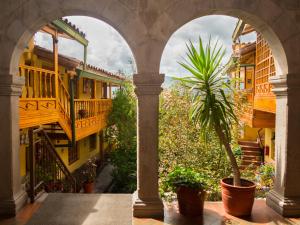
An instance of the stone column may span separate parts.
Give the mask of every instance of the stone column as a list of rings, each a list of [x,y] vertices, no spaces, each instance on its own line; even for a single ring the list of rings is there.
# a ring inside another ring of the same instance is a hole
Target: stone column
[[[0,190],[0,216],[14,216],[19,209],[27,202],[27,194],[22,188],[21,184],[19,150],[19,97],[21,93],[21,88],[25,80],[20,77],[0,74],[0,119],[1,123],[0,128]]]
[[[273,91],[276,96],[276,120],[275,157],[276,161],[275,184],[274,189],[267,195],[267,204],[281,215],[289,217],[300,216],[300,141],[300,74],[289,74],[286,76],[278,76],[270,78],[270,82],[273,86]]]
[[[164,75],[152,74],[136,74],[133,78],[135,87],[135,92],[138,98],[137,117],[137,190],[134,194],[133,198],[133,215],[136,217],[163,217],[164,213],[163,208],[163,204],[159,196],[158,187],[158,136],[159,102],[159,95],[162,90],[161,85],[164,80]]]

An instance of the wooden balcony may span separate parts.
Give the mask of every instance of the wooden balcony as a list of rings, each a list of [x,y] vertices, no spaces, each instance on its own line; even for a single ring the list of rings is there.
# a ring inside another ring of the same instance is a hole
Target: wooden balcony
[[[254,109],[266,112],[272,113],[276,113],[276,101],[274,93],[271,91],[272,87],[269,82],[269,78],[275,75],[275,65],[273,56],[268,44],[265,39],[264,40],[262,36],[259,32],[257,38],[256,56],[256,60],[255,83],[255,88],[254,105]]]
[[[254,101],[253,98],[253,92],[249,90],[244,90],[239,92],[241,93],[239,94],[244,95],[244,99],[247,101],[242,104],[242,108],[240,112],[239,117],[242,121],[250,127],[255,128],[274,128],[275,126],[275,113],[272,113],[265,110],[259,110],[255,108],[255,97],[257,96],[254,96]]]
[[[72,134],[70,101],[70,95],[59,75],[53,71],[27,66],[20,66],[19,71],[21,76],[25,76],[25,83],[19,103],[20,115],[20,120],[19,124],[21,129],[52,123],[58,123],[65,132],[69,139],[72,140]],[[92,134],[98,132],[106,126],[106,119],[112,104],[111,99],[74,99],[75,123],[75,130],[76,140],[79,140]]]
[[[75,114],[76,140],[79,140],[92,134],[101,131],[106,125],[107,116],[111,109],[112,103],[111,99],[94,99],[82,100],[76,99],[74,102]]]

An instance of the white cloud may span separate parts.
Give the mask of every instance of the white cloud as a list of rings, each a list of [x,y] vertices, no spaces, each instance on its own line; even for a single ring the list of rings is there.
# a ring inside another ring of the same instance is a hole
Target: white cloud
[[[223,63],[224,64],[228,61],[232,52],[232,34],[238,19],[232,17],[224,16],[206,16],[194,20],[186,24],[180,28],[172,35],[165,48],[162,56],[161,63],[160,72],[164,73],[168,76],[183,76],[188,73],[177,63],[185,58],[186,44],[190,39],[193,44],[197,44],[200,35],[203,40],[206,44],[210,36],[214,40],[218,40],[226,49],[226,54]]]
[[[86,34],[86,38],[89,42],[87,53],[87,63],[88,63],[112,72],[117,72],[121,70],[127,73],[132,73],[132,67],[129,61],[133,59],[132,53],[128,45],[124,39],[116,30],[106,23],[90,17],[76,16],[66,17],[70,22],[74,24],[82,31]],[[59,38],[59,53],[79,59],[83,61],[83,46],[76,41],[62,38]],[[51,36],[43,33],[37,33],[35,36],[35,43],[48,49],[52,49],[52,43]]]
[[[168,42],[162,55],[160,72],[164,73],[168,76],[181,76],[187,73],[181,68],[177,62],[181,61],[186,51],[185,43],[189,40],[196,44],[200,35],[206,43],[210,35],[214,39],[218,39],[226,48],[226,56],[223,63],[226,63],[230,56],[232,51],[232,39],[231,37],[237,22],[236,18],[225,16],[206,16],[194,20],[184,25],[173,34]],[[81,30],[87,34],[86,38],[89,40],[88,53],[87,57],[88,63],[110,71],[115,72],[122,70],[128,73],[132,73],[132,66],[129,62],[133,57],[130,49],[126,42],[116,30],[106,23],[93,18],[80,16],[66,17],[71,22],[77,26]],[[59,39],[59,52],[63,54],[83,60],[83,46],[74,41],[66,39]],[[52,49],[52,45],[51,36],[44,34],[37,34],[35,38],[37,44],[47,48]],[[248,41],[253,40],[253,36],[245,36],[243,41]]]

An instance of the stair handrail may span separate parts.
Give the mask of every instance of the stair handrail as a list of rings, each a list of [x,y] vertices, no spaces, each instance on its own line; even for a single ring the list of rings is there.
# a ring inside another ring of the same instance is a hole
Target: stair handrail
[[[262,162],[264,162],[264,146],[262,140],[262,135],[261,137],[260,133],[263,129],[264,128],[260,128],[257,132],[257,138],[258,136],[257,140],[259,145],[261,149]]]
[[[35,202],[35,193],[38,188],[45,182],[43,181],[42,181],[37,184],[35,168],[36,166],[35,157],[35,143],[40,142],[45,139],[44,148],[50,155],[51,155],[54,160],[54,162],[57,167],[62,173],[64,175],[64,179],[63,180],[70,182],[71,182],[72,192],[76,192],[77,189],[76,184],[76,180],[67,167],[56,151],[54,145],[49,137],[45,131],[44,128],[40,127],[36,129],[29,129],[29,136],[30,150],[29,148],[30,156],[30,191],[29,195],[30,195],[31,202]],[[39,139],[34,139],[34,134],[38,134]],[[54,180],[56,179],[54,174]]]
[[[55,147],[52,142],[51,140],[43,128],[39,131],[41,131],[47,140],[48,144],[50,144],[51,147],[50,150],[51,151],[53,155],[55,155],[56,160],[58,160],[59,161],[61,166],[63,166],[59,169],[61,169],[66,173],[65,175],[69,176],[74,183],[76,187],[76,180],[71,173],[63,161],[58,154],[55,149]]]

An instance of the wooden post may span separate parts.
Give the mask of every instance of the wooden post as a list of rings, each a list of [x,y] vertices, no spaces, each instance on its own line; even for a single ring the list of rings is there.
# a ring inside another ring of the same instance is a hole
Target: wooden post
[[[74,99],[74,82],[75,72],[73,73],[69,73],[70,77],[70,112],[71,120],[72,138],[72,147],[73,149],[76,148],[76,127],[75,125],[76,121],[75,114]]]
[[[53,61],[54,65],[55,79],[55,97],[58,98],[58,90],[59,92],[58,87],[58,33],[56,29],[55,33],[56,34],[52,36],[53,44],[53,58],[54,56]]]
[[[103,85],[102,81],[99,81],[100,83],[99,87],[100,85],[100,91],[99,89],[100,95],[100,99],[104,98],[103,97],[103,86],[101,85]]]
[[[107,84],[105,81],[103,84],[103,90],[104,90],[103,94],[103,98],[107,99],[108,98],[107,93]]]
[[[109,84],[109,99],[113,98],[112,97],[112,87],[110,82]]]
[[[33,138],[33,130],[31,127],[28,132],[29,138],[29,161],[30,179],[30,190],[29,195],[31,204],[32,203],[34,203],[35,199],[35,147]]]
[[[96,90],[97,82],[98,81],[94,80],[94,87],[93,92],[94,90],[93,95],[93,99],[96,99]]]

